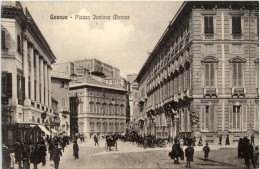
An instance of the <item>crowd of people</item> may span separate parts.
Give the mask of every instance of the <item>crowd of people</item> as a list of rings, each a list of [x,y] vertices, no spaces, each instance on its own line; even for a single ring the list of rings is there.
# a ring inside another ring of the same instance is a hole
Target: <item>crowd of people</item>
[[[42,164],[42,166],[46,166],[46,159],[47,153],[49,153],[50,159],[50,161],[54,161],[54,163],[55,169],[58,169],[59,167],[60,156],[62,156],[62,151],[64,152],[65,147],[70,143],[71,138],[66,136],[62,137],[53,137],[53,138],[46,136],[48,137],[42,138],[44,137],[41,138],[36,142],[23,143],[22,141],[18,141],[14,143],[14,153],[15,163],[18,165],[18,169],[30,169],[30,164],[33,164],[33,169],[37,169],[39,164]],[[10,168],[11,160],[10,152],[7,147],[3,144],[3,159],[2,168]]]

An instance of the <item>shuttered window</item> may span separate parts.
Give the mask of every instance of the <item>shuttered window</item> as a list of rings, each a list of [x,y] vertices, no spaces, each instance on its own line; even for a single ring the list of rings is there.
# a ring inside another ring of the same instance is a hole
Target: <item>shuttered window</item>
[[[21,53],[22,53],[22,47],[21,40],[21,36],[19,35],[17,35],[17,51]]]
[[[6,49],[6,34],[5,30],[1,30],[1,49]]]
[[[205,84],[206,88],[208,86],[215,86],[214,80],[215,78],[214,65],[216,64],[212,63],[205,63]]]
[[[90,113],[94,113],[94,103],[92,101],[90,104],[89,102],[90,112]]]
[[[25,78],[19,75],[17,75],[17,90],[18,104],[22,105],[24,104],[25,94]]]
[[[233,86],[237,87],[241,87],[243,83],[243,76],[242,63],[233,63]]]
[[[12,73],[2,73],[2,91],[1,95],[4,97],[6,97],[11,98],[12,96]]]
[[[233,106],[232,122],[232,130],[241,130],[241,113],[242,109],[241,111],[241,106]]]
[[[241,17],[237,16],[233,16],[232,19],[232,34],[237,35],[241,35],[242,32],[241,27]]]
[[[204,33],[207,34],[214,34],[214,29],[213,20],[213,16],[204,16]]]

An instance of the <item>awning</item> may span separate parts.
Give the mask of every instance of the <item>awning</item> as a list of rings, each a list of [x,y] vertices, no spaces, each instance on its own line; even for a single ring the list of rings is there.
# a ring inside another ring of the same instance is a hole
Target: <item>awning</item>
[[[46,134],[49,135],[51,135],[49,131],[44,127],[46,126],[40,125],[37,126]]]

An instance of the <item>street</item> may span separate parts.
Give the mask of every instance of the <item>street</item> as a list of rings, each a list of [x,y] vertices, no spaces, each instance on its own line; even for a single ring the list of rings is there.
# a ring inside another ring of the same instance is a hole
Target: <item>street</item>
[[[100,146],[94,146],[94,141],[89,139],[83,143],[79,142],[79,159],[75,160],[73,156],[72,144],[66,147],[60,162],[60,169],[72,169],[95,168],[161,168],[185,168],[186,162],[185,160],[180,160],[180,164],[173,164],[173,160],[169,159],[168,153],[171,149],[171,147],[159,148],[152,148],[144,149],[128,142],[124,143],[118,140],[118,151],[109,151],[111,152],[105,150],[105,144],[103,140],[100,141]],[[220,149],[216,146],[212,146],[208,161],[203,161],[203,156],[202,147],[195,147],[194,161],[191,164],[191,168],[245,168],[244,159],[237,158],[237,149],[235,148],[222,146]],[[48,154],[46,166],[38,165],[38,169],[48,169],[54,168],[54,162],[49,160],[49,156]],[[32,163],[30,168],[33,168]]]

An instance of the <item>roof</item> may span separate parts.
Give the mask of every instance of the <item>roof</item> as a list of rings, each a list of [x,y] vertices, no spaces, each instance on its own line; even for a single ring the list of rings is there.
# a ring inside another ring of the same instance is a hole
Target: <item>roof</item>
[[[90,83],[83,83],[85,82],[76,84],[75,83],[70,85],[69,87],[70,89],[73,88],[86,86],[95,87],[108,89],[120,91],[126,92],[128,91],[122,88],[118,88],[103,84],[103,85],[92,84]]]

